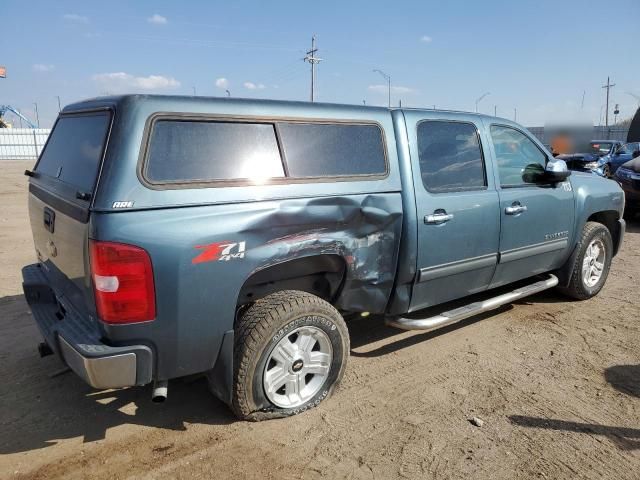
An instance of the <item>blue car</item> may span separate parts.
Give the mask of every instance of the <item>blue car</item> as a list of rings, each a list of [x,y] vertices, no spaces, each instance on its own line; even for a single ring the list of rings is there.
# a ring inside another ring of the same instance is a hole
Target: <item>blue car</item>
[[[623,164],[632,159],[633,152],[640,149],[640,142],[634,142],[626,143],[616,140],[593,140],[584,148],[583,153],[564,154],[556,157],[565,161],[569,169],[577,171],[590,172],[608,178],[612,178],[619,167]]]
[[[593,149],[598,149],[601,155],[598,161],[598,166],[596,173],[608,178],[612,178],[621,165],[631,160],[633,152],[640,149],[640,142],[632,142],[624,144],[617,141],[603,141],[599,142],[590,142]]]

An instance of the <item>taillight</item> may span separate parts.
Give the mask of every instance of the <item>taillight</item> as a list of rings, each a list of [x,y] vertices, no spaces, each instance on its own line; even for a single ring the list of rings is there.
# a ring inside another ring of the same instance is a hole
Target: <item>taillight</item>
[[[116,324],[131,323],[153,320],[156,316],[155,297],[155,291],[152,266],[149,255],[143,248],[124,244],[90,240],[90,257],[92,278],[98,315],[103,322]]]

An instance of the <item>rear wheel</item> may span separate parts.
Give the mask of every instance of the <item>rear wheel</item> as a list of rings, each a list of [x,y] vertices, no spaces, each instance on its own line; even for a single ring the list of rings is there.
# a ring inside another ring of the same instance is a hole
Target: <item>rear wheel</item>
[[[349,353],[348,331],[341,315],[333,306],[316,296],[302,291],[281,291],[256,301],[237,321],[234,352],[234,391],[232,408],[240,418],[254,421],[293,415],[310,409],[329,396],[342,378]]]
[[[584,228],[577,249],[577,253],[574,263],[571,278],[568,287],[559,289],[564,293],[576,299],[583,300],[593,297],[601,290],[605,283],[609,272],[613,254],[613,244],[610,232],[604,225],[596,222],[588,222]]]
[[[612,176],[611,172],[611,168],[609,164],[604,164],[602,168],[603,174],[606,178],[611,178]]]

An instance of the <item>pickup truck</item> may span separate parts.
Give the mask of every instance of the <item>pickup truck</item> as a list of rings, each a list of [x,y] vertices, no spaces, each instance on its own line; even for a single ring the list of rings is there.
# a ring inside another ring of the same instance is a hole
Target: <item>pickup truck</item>
[[[153,400],[165,400],[170,378],[206,374],[211,390],[242,419],[257,420],[293,415],[320,404],[341,380],[351,348],[345,318],[377,313],[395,328],[425,330],[441,327],[554,286],[575,299],[587,299],[600,292],[625,233],[623,192],[617,184],[594,175],[571,172],[522,127],[509,120],[462,112],[222,98],[131,95],[92,99],[64,107],[29,178],[29,215],[38,262],[23,269],[25,295],[44,340],[39,346],[40,355],[55,353],[77,374],[96,389],[151,385]]]

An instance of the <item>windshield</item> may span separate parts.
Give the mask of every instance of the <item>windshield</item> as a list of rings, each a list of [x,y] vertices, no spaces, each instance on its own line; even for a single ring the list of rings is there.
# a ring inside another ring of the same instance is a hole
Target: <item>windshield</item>
[[[586,153],[589,153],[597,155],[603,155],[608,154],[611,150],[613,143],[609,142],[590,142]]]

